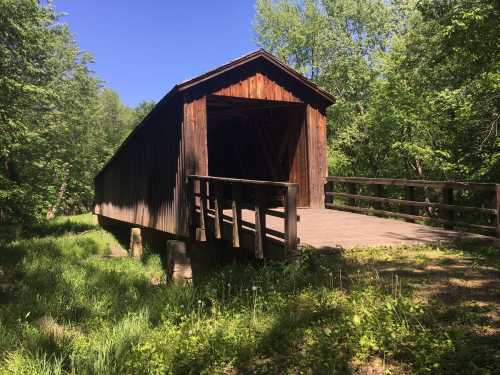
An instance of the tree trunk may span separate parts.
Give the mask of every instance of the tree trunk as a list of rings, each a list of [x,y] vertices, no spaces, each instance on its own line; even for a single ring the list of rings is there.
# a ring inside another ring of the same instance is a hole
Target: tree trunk
[[[46,217],[48,221],[49,220],[53,219],[55,216],[58,205],[59,206],[64,195],[66,190],[67,184],[66,180],[64,180],[60,188],[58,193],[56,202],[48,209]]]

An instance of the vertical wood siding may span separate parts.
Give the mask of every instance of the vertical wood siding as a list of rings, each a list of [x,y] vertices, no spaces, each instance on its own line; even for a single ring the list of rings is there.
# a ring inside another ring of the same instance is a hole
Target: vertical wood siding
[[[184,119],[182,127],[182,142],[184,165],[184,173],[183,180],[186,181],[186,176],[191,174],[208,175],[207,127],[206,104],[206,97],[197,98],[193,99],[186,96],[184,100],[183,109],[183,113]],[[183,189],[181,201],[182,214],[180,218],[182,225],[176,233],[184,236],[188,235],[188,193]],[[184,183],[183,187],[187,185]]]
[[[293,93],[288,89],[280,85],[271,78],[260,72],[256,72],[256,73],[239,81],[231,83],[229,85],[215,91],[213,94],[218,95],[238,97],[253,99],[273,100],[278,101],[300,102],[301,100]]]
[[[295,142],[293,142],[294,137],[290,137],[290,171],[289,182],[294,182],[299,184],[298,190],[297,203],[298,207],[306,207],[310,206],[310,194],[309,177],[308,172],[309,170],[307,136],[307,128],[305,108],[301,108],[297,114],[289,119],[291,125],[297,133]]]
[[[139,130],[133,137],[133,141],[128,144],[95,179],[95,213],[107,217],[126,222],[156,229],[176,234],[182,227],[185,214],[180,212],[179,207],[183,186],[183,155],[181,151],[181,135],[182,113],[177,100],[150,119],[151,124]]]
[[[110,218],[179,235],[188,235],[187,221],[188,217],[185,184],[187,174],[208,175],[207,124],[206,95],[217,95],[243,98],[304,103],[306,114],[289,117],[289,124],[300,132],[295,152],[290,154],[290,181],[299,183],[299,206],[324,207],[323,180],[327,173],[326,164],[326,125],[325,112],[326,102],[301,83],[278,68],[266,62],[252,61],[209,80],[204,81],[175,94],[138,130],[99,175],[95,178],[95,213]]]
[[[308,103],[307,108],[307,122],[308,144],[309,176],[310,204],[311,208],[324,208],[324,185],[327,174],[327,158],[326,135],[326,118],[323,111]]]

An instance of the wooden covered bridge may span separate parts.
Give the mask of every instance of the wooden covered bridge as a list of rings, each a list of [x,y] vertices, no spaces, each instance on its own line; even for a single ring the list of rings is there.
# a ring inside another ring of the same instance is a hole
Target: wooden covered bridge
[[[286,255],[296,255],[298,242],[318,247],[349,247],[359,245],[384,245],[404,242],[417,243],[451,239],[468,234],[449,230],[453,226],[473,228],[487,234],[500,235],[500,187],[494,184],[327,177],[326,109],[336,101],[332,96],[264,50],[258,50],[211,71],[175,86],[134,130],[95,178],[95,215],[133,226],[155,229],[178,237],[200,241],[223,240],[235,246],[250,249],[259,258],[274,254],[274,250],[284,250]],[[461,205],[461,193],[453,193],[458,189],[479,193],[476,207]],[[415,224],[415,221],[429,221],[444,225],[446,229]],[[390,220],[358,213],[400,217],[406,221]],[[436,200],[432,201],[429,188],[436,192]]]

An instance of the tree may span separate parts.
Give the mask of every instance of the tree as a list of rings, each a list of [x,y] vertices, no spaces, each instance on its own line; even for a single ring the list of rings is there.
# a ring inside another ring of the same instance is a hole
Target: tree
[[[93,197],[93,177],[105,161],[128,134],[136,122],[135,112],[122,104],[116,94],[109,90],[101,88],[101,82],[90,72],[91,56],[79,50],[67,26],[61,23],[51,4],[41,6],[31,0],[1,0],[0,5],[0,107],[0,222],[31,223],[59,213],[72,213],[90,209]]]
[[[370,0],[362,2],[355,0],[331,0],[279,1],[258,0],[255,27],[259,44],[277,55],[280,59],[293,66],[335,96],[338,102],[330,109],[329,116],[330,167],[344,174],[352,174],[360,171],[355,162],[357,149],[365,139],[363,120],[371,90],[371,83],[377,78],[378,56],[386,51],[392,34],[398,24],[397,9],[382,0]]]
[[[408,177],[488,181],[500,181],[500,138],[498,134],[498,125],[500,97],[500,31],[498,27],[499,3],[493,1],[469,2],[427,1],[418,2],[413,16],[409,19],[407,31],[394,38],[391,50],[385,57],[381,77],[374,86],[368,119],[371,139],[383,146],[385,155]]]
[[[0,158],[2,162],[0,177],[0,200],[3,218],[12,221],[28,222],[42,218],[45,212],[57,202],[58,194],[68,175],[68,152],[72,152],[68,144],[70,137],[75,145],[76,128],[76,117],[80,116],[81,100],[85,101],[89,93],[97,88],[97,80],[90,76],[87,66],[88,56],[81,54],[74,43],[67,27],[57,22],[58,17],[51,6],[40,7],[33,1],[3,0],[0,5],[0,69],[3,73],[0,77],[0,118],[3,127],[0,136]]]
[[[329,170],[336,174],[414,178],[500,181],[500,138],[498,134],[499,108],[500,29],[498,25],[500,3],[494,0],[457,2],[444,0],[397,1],[313,0],[298,1],[284,0],[260,0],[257,5],[256,30],[259,43],[277,54],[283,60],[293,65],[336,96],[338,100],[329,112]]]
[[[148,114],[152,111],[156,104],[154,101],[146,101],[148,100],[140,102],[134,109],[135,115],[135,125],[139,124]]]

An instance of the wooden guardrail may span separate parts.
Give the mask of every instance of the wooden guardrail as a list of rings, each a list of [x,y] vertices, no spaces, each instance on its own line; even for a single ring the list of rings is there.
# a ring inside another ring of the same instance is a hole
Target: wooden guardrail
[[[299,218],[297,214],[297,200],[298,184],[294,183],[250,180],[208,176],[188,175],[188,187],[190,210],[190,219],[191,237],[201,241],[206,241],[208,232],[212,233],[216,239],[223,239],[223,230],[224,220],[232,224],[232,233],[231,240],[234,247],[240,247],[242,226],[255,232],[254,250],[256,258],[263,258],[265,246],[269,235],[283,241],[287,257],[297,256],[297,222]],[[266,215],[282,218],[284,222],[284,233],[266,226]],[[255,212],[255,223],[242,220],[242,209],[248,209]],[[271,208],[276,205],[277,196],[280,200],[283,207],[283,212]],[[209,218],[213,220],[213,228],[207,228]],[[230,209],[231,215],[224,215],[224,209]]]
[[[411,222],[420,221],[441,224],[448,229],[463,227],[493,234],[500,238],[500,184],[415,180],[331,176],[326,178],[325,195],[325,207],[355,212],[402,218]],[[469,199],[482,207],[475,207],[456,203],[456,191],[467,191],[468,195],[482,194],[482,199]],[[483,224],[471,223],[463,219],[464,213],[482,218]],[[407,207],[404,211],[399,210],[391,210],[391,205]],[[418,188],[423,190],[423,200],[417,199]],[[336,198],[343,199],[347,203],[342,205],[335,203]],[[441,197],[437,202],[429,199],[430,195]],[[360,202],[368,202],[370,207],[361,207]],[[397,194],[397,198],[387,196],[391,188],[393,196]],[[335,191],[338,185],[342,186],[342,191]],[[462,219],[457,219],[457,212],[461,213]],[[434,190],[435,194],[429,194],[430,190]],[[360,190],[367,192],[361,194]],[[426,211],[421,214],[421,210]]]

